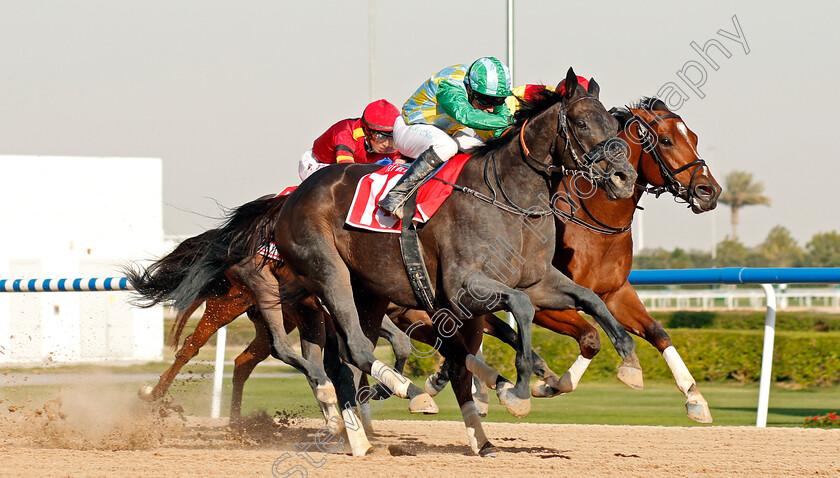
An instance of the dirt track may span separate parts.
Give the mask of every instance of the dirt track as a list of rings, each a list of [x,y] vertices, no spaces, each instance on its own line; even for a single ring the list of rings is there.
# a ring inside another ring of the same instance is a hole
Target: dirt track
[[[503,452],[498,458],[481,458],[470,455],[462,423],[434,421],[375,421],[378,433],[372,440],[376,449],[372,456],[357,458],[344,454],[324,455],[311,446],[308,461],[304,454],[297,455],[292,445],[303,447],[313,442],[315,433],[322,421],[293,419],[279,426],[266,415],[254,418],[245,435],[234,433],[225,426],[228,421],[160,414],[142,417],[133,415],[91,429],[89,417],[73,417],[68,401],[36,410],[3,410],[0,417],[0,476],[273,476],[285,476],[297,466],[312,476],[363,476],[367,477],[524,475],[557,476],[781,476],[840,476],[840,430],[784,428],[722,427],[685,428],[671,427],[512,424],[488,423],[485,431]]]

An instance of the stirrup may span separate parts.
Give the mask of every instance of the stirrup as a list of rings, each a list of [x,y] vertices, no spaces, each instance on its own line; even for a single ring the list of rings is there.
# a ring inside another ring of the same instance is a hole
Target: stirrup
[[[398,220],[402,220],[403,216],[403,207],[408,198],[408,195],[397,192],[393,193],[389,192],[384,199],[377,204],[377,207],[387,214]]]

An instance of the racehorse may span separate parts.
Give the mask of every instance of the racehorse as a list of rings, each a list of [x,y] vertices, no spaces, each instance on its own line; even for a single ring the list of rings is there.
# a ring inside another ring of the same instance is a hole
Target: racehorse
[[[647,340],[661,352],[673,374],[678,388],[686,397],[687,417],[702,423],[711,423],[712,419],[708,404],[662,326],[648,314],[628,279],[632,264],[633,249],[630,226],[639,201],[645,192],[657,195],[669,192],[682,201],[696,214],[715,209],[721,188],[697,151],[697,136],[660,99],[644,98],[631,107],[611,110],[621,126],[619,137],[628,143],[630,162],[639,173],[633,198],[612,201],[601,191],[582,192],[566,179],[559,185],[553,205],[558,233],[553,265],[581,285],[596,292],[625,329]],[[580,355],[573,366],[560,378],[545,366],[545,377],[533,385],[533,396],[550,396],[573,391],[590,361],[600,349],[599,335],[595,329],[575,311],[542,310],[536,313],[534,323],[561,334],[574,337],[580,343]],[[486,331],[513,345],[517,337],[504,322],[490,315],[486,320]],[[433,394],[446,385],[445,368],[428,379],[426,388]]]
[[[193,332],[185,340],[183,346],[177,350],[173,364],[163,373],[155,386],[143,386],[138,393],[140,398],[147,401],[158,400],[164,396],[182,367],[197,354],[200,349],[218,329],[225,326],[245,312],[255,328],[255,337],[248,346],[234,361],[233,380],[230,419],[233,424],[241,417],[241,407],[244,384],[257,364],[266,359],[271,354],[271,337],[263,316],[255,305],[255,294],[246,288],[241,277],[243,271],[261,267],[263,261],[272,261],[267,255],[263,260],[244,261],[239,269],[232,267],[206,288],[206,293],[185,309],[179,310],[170,332],[169,343],[175,348],[180,342],[180,337],[190,316],[204,303],[205,309]],[[189,269],[218,230],[213,229],[183,241],[170,253],[150,265],[143,273],[129,269],[124,272],[137,293],[141,295],[143,302],[137,305],[150,306],[164,301],[186,275]],[[402,371],[406,360],[412,350],[407,337],[390,321],[384,321],[380,335],[391,343],[396,357],[395,369]],[[296,328],[302,319],[294,307],[284,307],[284,327],[287,334]],[[370,428],[369,415],[361,413],[366,430]],[[281,270],[277,264],[270,264],[271,270]],[[283,278],[271,277],[275,282]],[[383,395],[383,391],[377,390],[377,395]]]
[[[442,353],[453,359],[453,386],[464,416],[473,450],[483,456],[497,452],[483,433],[470,396],[470,370],[486,376],[456,337],[480,337],[481,327],[474,327],[469,319],[494,310],[511,310],[519,325],[516,386],[501,377],[494,384],[501,401],[515,416],[524,416],[529,410],[529,380],[533,367],[529,328],[536,307],[554,309],[581,308],[600,321],[625,361],[637,363],[630,338],[594,293],[577,285],[550,266],[554,241],[545,244],[533,231],[536,226],[544,236],[553,237],[554,221],[544,220],[552,211],[537,207],[539,194],[548,195],[552,181],[564,170],[585,170],[612,198],[630,197],[636,175],[623,155],[609,157],[604,153],[617,129],[616,122],[597,99],[598,85],[592,81],[588,92],[579,86],[571,68],[565,82],[566,94],[550,94],[521,111],[511,132],[474,153],[457,180],[460,190],[477,192],[486,202],[469,195],[453,194],[418,232],[439,310],[450,315],[437,317],[456,330],[439,330],[443,342]],[[291,194],[283,207],[265,215],[279,214],[273,232],[254,233],[248,210],[261,205],[245,205],[240,219],[238,209],[226,226],[232,241],[249,241],[251,253],[274,237],[281,256],[298,280],[281,285],[281,301],[288,304],[312,293],[321,298],[348,346],[351,361],[401,397],[410,399],[409,409],[414,413],[438,410],[430,396],[372,355],[372,344],[389,301],[410,308],[424,307],[414,295],[403,266],[397,237],[352,229],[344,226],[345,213],[360,178],[376,169],[365,165],[338,165],[320,170]],[[506,277],[490,279],[486,252],[480,247],[498,239],[525,261]],[[187,281],[174,295],[177,303],[190,304],[204,283]],[[229,243],[218,244],[220,262],[208,268],[209,275],[242,259],[222,253],[235,249]]]

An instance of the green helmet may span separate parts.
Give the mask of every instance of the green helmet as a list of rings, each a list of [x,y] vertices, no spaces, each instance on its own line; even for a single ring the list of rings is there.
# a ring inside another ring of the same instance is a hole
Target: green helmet
[[[511,89],[512,85],[511,74],[508,67],[495,57],[482,57],[472,63],[467,72],[465,82],[473,91],[487,96],[500,97],[506,97],[512,95]]]

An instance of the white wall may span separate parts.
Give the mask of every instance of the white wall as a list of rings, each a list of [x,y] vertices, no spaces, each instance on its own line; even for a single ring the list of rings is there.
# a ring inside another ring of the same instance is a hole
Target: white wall
[[[160,158],[97,158],[30,156],[0,156],[0,204],[4,205],[0,217],[0,279],[35,278],[120,277],[119,267],[128,263],[157,257],[164,251],[162,224],[162,167]],[[52,357],[54,362],[123,361],[161,360],[163,343],[163,308],[139,309],[128,305],[129,292],[57,292],[53,293],[0,293],[0,363],[40,363]]]

